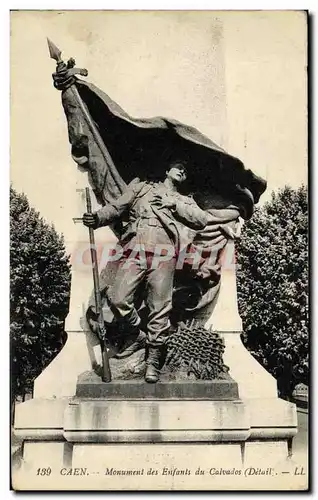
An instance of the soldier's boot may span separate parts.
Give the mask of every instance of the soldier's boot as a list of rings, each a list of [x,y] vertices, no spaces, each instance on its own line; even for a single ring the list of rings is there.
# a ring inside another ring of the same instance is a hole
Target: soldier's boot
[[[146,334],[138,328],[133,332],[130,332],[130,334],[125,340],[119,351],[114,357],[117,359],[122,359],[126,358],[130,356],[134,353],[146,347]]]
[[[163,365],[163,349],[162,345],[157,347],[148,347],[146,357],[146,364],[145,381],[149,383],[154,383],[158,382],[160,376],[160,372]]]

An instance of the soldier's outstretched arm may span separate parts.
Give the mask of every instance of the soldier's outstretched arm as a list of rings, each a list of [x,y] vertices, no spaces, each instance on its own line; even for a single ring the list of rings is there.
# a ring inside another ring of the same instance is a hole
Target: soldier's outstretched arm
[[[173,211],[176,218],[181,222],[190,228],[196,230],[203,229],[207,225],[208,219],[206,212],[197,205],[195,201],[189,198],[190,199],[181,200],[177,200]]]
[[[136,194],[136,188],[140,182],[139,183],[139,179],[135,179],[129,184],[124,192],[118,199],[111,203],[109,203],[93,214],[89,214],[85,213],[83,216],[83,223],[87,226],[96,229],[100,227],[107,226],[121,217],[125,211],[129,209],[135,198]]]

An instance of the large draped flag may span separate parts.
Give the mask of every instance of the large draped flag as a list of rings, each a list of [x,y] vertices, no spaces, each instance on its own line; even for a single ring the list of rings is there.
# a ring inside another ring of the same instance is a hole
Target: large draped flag
[[[252,215],[254,203],[258,202],[260,195],[266,190],[266,182],[251,171],[246,169],[239,159],[227,153],[195,128],[171,119],[160,117],[141,119],[132,118],[115,102],[106,94],[95,86],[74,76],[75,73],[86,74],[86,70],[78,70],[74,68],[75,60],[70,60],[66,65],[60,58],[60,52],[51,42],[50,53],[57,61],[57,70],[54,76],[55,86],[62,91],[62,101],[68,124],[69,139],[73,158],[80,166],[88,171],[90,182],[98,200],[102,205],[115,199],[123,192],[127,183],[137,177],[143,180],[163,180],[169,163],[174,160],[181,160],[187,163],[188,176],[185,191],[192,194],[199,204],[203,204],[205,209],[213,208],[213,200],[209,201],[209,192],[213,191],[240,208],[243,218],[247,219]]]

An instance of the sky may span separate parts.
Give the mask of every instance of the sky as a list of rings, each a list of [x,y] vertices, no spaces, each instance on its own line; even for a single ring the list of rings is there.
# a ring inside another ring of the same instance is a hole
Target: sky
[[[124,11],[17,11],[11,13],[11,180],[13,187],[26,193],[31,204],[66,237],[67,244],[79,236],[71,217],[80,216],[84,209],[77,190],[87,182],[84,174],[78,172],[70,154],[66,124],[59,93],[52,85],[51,75],[55,68],[55,62],[49,58],[46,37],[50,38],[61,49],[64,58],[75,57],[78,67],[88,68],[88,79],[107,93],[133,117],[167,116],[194,126],[232,154],[239,157],[247,167],[268,181],[268,189],[261,201],[268,200],[271,192],[288,184],[294,187],[307,182],[307,147],[306,16],[301,12],[244,11],[240,12]]]

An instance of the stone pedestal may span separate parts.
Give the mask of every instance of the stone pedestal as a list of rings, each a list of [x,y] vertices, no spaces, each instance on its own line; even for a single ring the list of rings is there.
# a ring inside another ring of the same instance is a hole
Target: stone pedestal
[[[176,489],[237,489],[241,488],[272,489],[284,489],[280,471],[286,469],[291,451],[291,441],[297,430],[296,406],[277,397],[276,381],[257,362],[241,343],[242,324],[237,309],[235,266],[233,262],[234,244],[228,243],[226,264],[222,271],[220,295],[213,313],[206,326],[212,326],[225,340],[224,363],[230,367],[229,380],[204,382],[195,381],[169,382],[162,381],[154,386],[140,381],[116,381],[104,385],[92,371],[93,364],[100,361],[100,349],[97,340],[89,332],[83,319],[68,331],[68,340],[64,349],[35,382],[35,398],[16,407],[15,433],[22,441],[22,467],[13,475],[18,489],[111,489],[115,490]],[[49,476],[41,476],[42,468],[51,470]],[[262,475],[255,484],[253,473]]]
[[[23,442],[23,465],[14,475],[14,486],[20,489],[109,489],[113,490],[182,489],[232,489],[256,487],[250,476],[260,470],[267,478],[261,477],[258,483],[260,489],[278,489],[282,487],[281,477],[278,483],[277,473],[288,466],[288,441],[296,434],[297,426],[293,404],[276,399],[252,399],[244,401],[238,398],[237,384],[230,380],[223,382],[162,382],[153,386],[140,381],[116,382],[104,385],[93,373],[87,373],[80,377],[76,395],[71,398],[45,399],[34,399],[16,407],[15,433]],[[49,475],[42,476],[41,470],[49,471]]]
[[[108,400],[204,400],[222,400],[229,401],[238,399],[238,384],[229,376],[222,380],[207,381],[205,380],[195,381],[190,380],[176,381],[164,380],[168,377],[162,377],[159,383],[153,384],[146,384],[143,379],[117,380],[111,384],[103,383],[100,378],[93,372],[85,372],[79,376],[76,388],[75,398],[80,399],[102,398]]]

